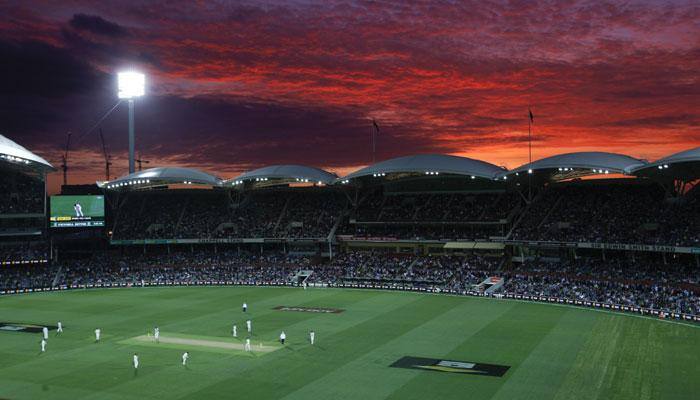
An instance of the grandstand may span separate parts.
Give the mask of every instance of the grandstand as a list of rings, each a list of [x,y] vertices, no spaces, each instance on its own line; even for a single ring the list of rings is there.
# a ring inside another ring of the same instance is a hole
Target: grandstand
[[[487,292],[614,304],[620,307],[640,307],[694,317],[700,313],[698,303],[700,259],[700,200],[698,188],[700,149],[692,149],[651,162],[619,154],[596,152],[569,153],[541,159],[511,170],[470,158],[435,154],[401,157],[380,162],[341,177],[317,168],[298,165],[274,165],[252,170],[227,180],[191,168],[163,167],[149,169],[98,184],[106,198],[106,221],[102,244],[86,246],[62,239],[57,231],[46,231],[45,175],[54,167],[5,138],[3,150],[3,193],[0,218],[3,235],[1,261],[6,264],[47,263],[36,271],[36,280],[20,268],[3,270],[4,291],[28,290],[34,286],[64,287],[107,284],[133,284],[141,280],[152,282],[264,282],[268,284],[298,284],[301,275],[313,284],[392,288],[484,294],[486,281],[496,275],[503,283]],[[21,225],[34,220],[33,228]]]
[[[46,221],[46,193],[45,188],[46,174],[55,170],[50,163],[0,134],[0,194],[0,266],[47,263],[49,256],[49,247],[47,242]]]

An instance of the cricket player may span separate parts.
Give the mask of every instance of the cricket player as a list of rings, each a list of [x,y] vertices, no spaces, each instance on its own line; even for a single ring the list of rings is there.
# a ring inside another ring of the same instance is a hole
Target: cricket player
[[[79,202],[74,204],[74,210],[77,218],[78,217],[83,217],[82,207]]]
[[[95,342],[99,342],[100,341],[101,331],[101,330],[102,329],[98,328],[94,330],[95,336]]]
[[[246,323],[247,329],[247,331],[250,335],[252,332],[252,324],[251,320],[247,320]]]
[[[139,363],[139,358],[137,353],[134,353],[133,358],[133,363],[134,369],[138,369]]]
[[[305,282],[304,280],[302,285],[304,290],[308,289],[307,288],[307,285],[306,280]]]
[[[189,358],[189,354],[187,351],[183,353],[182,358],[182,365],[185,366],[186,366],[188,358]]]
[[[246,352],[250,352],[251,350],[250,338],[248,337],[245,342],[245,346],[244,348]]]
[[[63,322],[59,321],[57,323],[57,333],[62,333],[63,331],[62,323]]]
[[[315,331],[311,330],[309,334],[309,337],[311,345],[313,345],[315,341]]]
[[[233,337],[237,337],[237,328],[236,324],[233,324],[232,329],[232,335]]]
[[[47,340],[44,338],[42,338],[41,343],[41,351],[42,353],[45,352],[46,348]]]
[[[280,343],[283,345],[285,344],[286,336],[285,332],[283,331],[282,331],[279,338],[280,339]]]
[[[159,341],[160,332],[158,327],[155,327],[154,330],[154,337],[156,342],[160,342]]]
[[[242,306],[242,310],[244,313],[248,311],[247,310],[248,307],[246,302],[244,302]]]
[[[48,329],[47,327],[43,327],[42,330],[43,334],[43,338],[46,340],[48,340]]]

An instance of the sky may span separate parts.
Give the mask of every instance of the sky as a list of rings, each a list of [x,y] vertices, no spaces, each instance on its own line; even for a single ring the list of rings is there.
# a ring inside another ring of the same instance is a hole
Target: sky
[[[147,74],[147,96],[136,100],[136,152],[152,166],[194,167],[229,179],[246,170],[272,164],[305,164],[344,174],[372,163],[372,119],[379,124],[376,160],[418,153],[441,153],[466,156],[514,169],[528,161],[528,107],[535,114],[532,129],[533,159],[571,151],[609,151],[651,160],[700,145],[700,4],[696,1],[343,1],[104,1],[55,1],[3,1],[0,10],[0,133],[60,166],[68,132],[73,133],[69,159],[69,183],[92,183],[106,178],[99,134],[101,128],[113,162],[111,179],[128,172],[127,143],[128,115],[126,104],[119,104],[92,133],[88,131],[116,104],[116,73],[127,69]],[[62,174],[49,176],[50,189],[57,192]]]

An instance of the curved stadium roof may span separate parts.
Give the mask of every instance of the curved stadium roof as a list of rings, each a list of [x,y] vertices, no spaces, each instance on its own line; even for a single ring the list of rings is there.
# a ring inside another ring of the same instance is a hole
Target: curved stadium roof
[[[233,179],[226,181],[229,184],[237,184],[246,181],[266,180],[270,179],[275,180],[305,182],[331,184],[337,179],[336,175],[318,168],[300,165],[271,165],[244,173]]]
[[[218,186],[222,185],[222,180],[217,177],[201,171],[193,169],[177,167],[157,167],[133,173],[108,182],[102,182],[101,186],[110,189],[114,189],[127,186],[146,187],[167,184],[188,184]]]
[[[597,174],[607,174],[611,173],[626,174],[631,173],[634,168],[640,167],[645,165],[646,161],[621,154],[604,152],[576,152],[562,154],[544,158],[503,173],[500,176],[510,175],[523,172],[525,173],[531,170],[535,173],[538,171],[547,171],[555,175],[565,175],[567,177]]]
[[[655,177],[659,176],[692,179],[696,179],[700,177],[700,147],[695,148],[676,153],[660,159],[648,164],[636,168],[632,171],[635,175],[642,176]]]
[[[449,155],[435,154],[422,154],[395,158],[380,162],[364,168],[350,174],[342,178],[343,181],[353,179],[370,176],[375,176],[383,174],[404,173],[413,173],[428,174],[433,173],[471,176],[492,179],[498,174],[506,171],[505,169],[486,162],[469,158]]]
[[[1,160],[13,163],[21,163],[30,166],[38,167],[41,169],[55,171],[55,168],[47,161],[41,157],[27,150],[27,149],[2,135],[0,135],[0,160]]]

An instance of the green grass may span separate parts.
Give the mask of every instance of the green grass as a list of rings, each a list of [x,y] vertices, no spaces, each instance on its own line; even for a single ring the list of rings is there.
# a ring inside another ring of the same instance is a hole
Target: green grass
[[[278,399],[696,399],[700,389],[700,328],[633,316],[543,304],[410,293],[353,290],[233,287],[191,287],[187,288],[136,288],[43,293],[0,297],[0,321],[55,325],[61,319],[66,331],[61,335],[51,332],[46,354],[39,354],[39,334],[0,332],[0,399]],[[181,347],[136,343],[130,340],[159,326],[163,335],[229,341],[232,322],[238,323],[239,339],[244,337],[246,318],[239,307],[247,300],[254,331],[252,343],[274,344],[281,330],[286,330],[289,345],[277,351],[256,354],[189,348],[191,356],[188,368],[180,366]],[[441,358],[512,366],[504,377],[485,377],[388,367],[402,356]],[[341,308],[347,311],[338,314],[272,311],[278,305]],[[139,352],[141,364],[137,375],[130,366],[133,352]],[[317,332],[317,345],[310,346],[306,339],[310,328]],[[93,329],[102,328],[103,342],[94,344]]]

